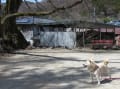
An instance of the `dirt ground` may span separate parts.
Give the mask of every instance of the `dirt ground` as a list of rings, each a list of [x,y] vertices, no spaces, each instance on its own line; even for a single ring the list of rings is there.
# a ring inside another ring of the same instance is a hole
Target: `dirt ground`
[[[72,50],[62,49],[35,49],[31,50],[20,50],[15,53],[11,55],[7,55],[3,57],[0,58],[0,89],[119,89],[120,87],[120,51],[118,50],[113,50],[115,51],[109,50],[98,50],[100,51],[94,50],[85,50],[87,49],[82,50],[76,49]],[[95,61],[99,62],[103,60],[105,58],[109,58],[110,60],[109,67],[111,72],[112,78],[112,80],[104,80],[101,85],[97,85],[96,79],[93,80],[96,82],[92,83],[90,81],[89,74],[86,68],[84,68],[82,64],[89,58],[93,56],[95,60]]]

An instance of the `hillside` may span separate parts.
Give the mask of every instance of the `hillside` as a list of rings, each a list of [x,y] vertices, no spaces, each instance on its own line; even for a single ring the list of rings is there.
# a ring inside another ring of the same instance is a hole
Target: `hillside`
[[[58,12],[46,17],[47,18],[59,20],[64,19],[75,19],[79,20],[77,19],[86,20],[93,20],[93,19],[95,16],[96,15],[97,20],[102,20],[107,17],[118,19],[120,18],[120,1],[118,0],[83,0],[83,3],[80,4],[70,9],[66,9],[65,11],[58,11]],[[64,7],[68,6],[77,1],[79,0],[51,0],[53,3],[52,4],[48,1],[50,0],[44,0],[41,2],[34,3],[30,2],[27,2],[27,5],[23,2],[19,10],[19,12],[32,12],[45,11],[49,11],[54,9],[54,7],[61,7],[65,6]]]
[[[51,15],[46,18],[58,19],[56,20],[65,19],[81,19],[85,20],[83,19],[88,19],[89,15],[89,12],[88,7],[90,8],[91,7],[90,2],[90,0],[88,0],[89,5],[87,8],[85,1],[84,3],[83,1],[83,3],[76,6],[70,9],[66,9],[65,11],[58,11],[58,12]],[[37,3],[34,3],[28,2],[28,6],[24,3],[22,3],[21,8],[20,6],[19,12],[27,12],[25,11],[29,12],[33,12],[44,11],[50,11],[54,9],[55,8],[47,1],[49,0],[43,0],[43,1],[36,4]],[[64,7],[62,6],[66,7],[72,4],[77,1],[79,0],[69,0],[71,1],[65,0],[52,0],[54,5],[55,5],[55,7]]]

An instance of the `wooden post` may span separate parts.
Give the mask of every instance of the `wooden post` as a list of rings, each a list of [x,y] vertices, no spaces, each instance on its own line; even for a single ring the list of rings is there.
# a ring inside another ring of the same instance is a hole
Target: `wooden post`
[[[0,1],[0,37],[2,37],[2,33],[1,29],[2,29],[1,21],[2,11],[1,6],[2,8],[1,1],[1,0]]]
[[[115,43],[115,27],[113,29],[114,33],[113,42],[113,46]]]
[[[85,34],[84,33],[85,29],[83,29],[83,46],[85,49]]]
[[[100,36],[100,41],[101,39],[101,28],[99,28]]]

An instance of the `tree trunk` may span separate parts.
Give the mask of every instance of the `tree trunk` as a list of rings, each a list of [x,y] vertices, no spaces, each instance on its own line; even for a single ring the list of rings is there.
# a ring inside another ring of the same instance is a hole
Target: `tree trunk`
[[[28,45],[27,42],[24,37],[18,29],[16,23],[16,17],[10,17],[12,18],[8,18],[5,22],[6,23],[2,24],[2,34],[1,34],[3,38],[4,42],[3,40],[3,46],[2,44],[3,48],[3,49],[7,50],[24,48]],[[20,4],[21,4],[22,0],[7,0],[5,9],[4,14],[4,16],[8,14],[16,13],[19,8]]]

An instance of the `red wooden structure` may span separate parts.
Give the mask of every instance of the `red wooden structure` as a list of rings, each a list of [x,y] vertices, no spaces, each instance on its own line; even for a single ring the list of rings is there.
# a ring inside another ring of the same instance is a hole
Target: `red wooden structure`
[[[105,48],[110,48],[115,44],[113,42],[115,41],[111,40],[92,40],[92,48],[102,48],[100,47]]]

